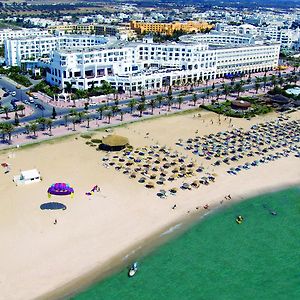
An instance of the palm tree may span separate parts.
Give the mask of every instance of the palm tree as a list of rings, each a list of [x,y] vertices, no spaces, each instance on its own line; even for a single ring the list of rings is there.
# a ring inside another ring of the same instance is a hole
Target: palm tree
[[[244,90],[243,86],[239,83],[241,82],[238,82],[238,84],[237,82],[233,88],[236,93],[237,91],[237,98],[239,98],[241,92],[245,91]]]
[[[74,115],[71,119],[73,126],[73,131],[77,130],[76,129],[75,127],[77,122],[77,117],[75,116]]]
[[[141,102],[145,102],[146,100],[145,94],[143,90],[141,93]]]
[[[266,75],[267,74],[265,74],[262,79],[263,83],[263,86],[265,92],[266,86],[268,79]]]
[[[77,114],[80,125],[82,122],[83,117],[84,119],[85,113],[86,112],[81,112],[83,111],[77,113]]]
[[[68,125],[68,115],[64,115],[65,127],[69,126]]]
[[[134,113],[133,112],[134,107],[136,106],[137,102],[135,99],[131,99],[128,104],[128,106],[130,109],[130,114]]]
[[[173,101],[173,97],[172,96],[168,96],[167,101],[168,111],[170,111]]]
[[[108,110],[106,116],[108,119],[108,124],[110,124],[111,119],[112,115],[112,111],[110,110]]]
[[[259,82],[255,82],[255,89],[257,95],[259,89],[261,85]]]
[[[225,100],[226,102],[227,98],[231,91],[231,87],[227,85],[224,85],[223,88],[223,92],[225,96]]]
[[[160,94],[156,96],[156,102],[158,103],[158,107],[160,108],[163,100],[163,96]]]
[[[31,125],[27,124],[25,125],[25,129],[28,135],[30,132],[30,126]]]
[[[250,73],[247,79],[247,83],[250,84],[251,82],[251,76]]]
[[[33,132],[34,136],[35,138],[36,136],[36,132],[38,129],[38,124],[35,122],[31,122],[30,125],[30,131]]]
[[[21,104],[17,106],[17,110],[22,112],[23,117],[25,114],[25,106],[22,104]]]
[[[52,135],[52,128],[53,120],[51,118],[47,118],[45,123],[49,130],[49,134]]]
[[[103,117],[103,113],[106,108],[106,106],[105,105],[101,105],[101,106],[96,109],[96,110],[99,114],[99,117],[101,121]]]
[[[204,92],[206,95],[207,99],[209,99],[209,97],[211,92],[212,91],[208,88],[204,90]]]
[[[16,109],[15,114],[15,118],[14,122],[15,126],[18,126],[20,123],[19,118],[19,116]]]
[[[156,105],[156,99],[152,98],[151,100],[150,98],[149,105],[151,108],[151,113],[153,116],[153,112]]]
[[[42,117],[38,118],[36,121],[38,124],[42,126],[42,131],[46,130],[45,129],[46,123],[46,118]]]
[[[178,96],[177,100],[178,106],[179,111],[181,108],[181,106],[183,102],[183,97],[182,96]]]
[[[142,102],[138,104],[137,109],[140,113],[140,117],[142,117],[143,111],[147,110],[146,109],[146,107],[145,103]]]
[[[71,93],[72,91],[72,83],[68,82],[66,82],[65,85],[66,85],[65,89],[67,93]]]
[[[5,141],[5,137],[6,133],[5,129],[6,123],[0,123],[0,134],[1,132],[3,143]]]
[[[111,107],[112,116],[114,117],[116,113],[117,113],[119,109],[118,106],[114,105]]]
[[[6,115],[6,119],[9,119],[8,115],[9,109],[9,107],[8,106],[4,106],[3,109],[3,110]]]
[[[70,109],[69,114],[71,116],[76,116],[77,115],[77,111],[74,109]]]
[[[279,77],[278,79],[278,83],[280,86],[281,87],[282,87],[285,81],[283,77]]]
[[[13,124],[9,123],[5,123],[5,125],[4,129],[6,134],[8,134],[9,140],[10,143],[11,141],[11,136],[14,129],[14,128]]]
[[[197,102],[198,99],[196,94],[194,93],[192,97],[193,105],[196,106]]]
[[[123,121],[124,111],[120,110],[120,121],[122,122]]]
[[[271,78],[271,83],[273,87],[275,87],[277,83],[277,80],[275,75],[272,75]]]
[[[216,89],[216,101],[219,102],[220,92],[220,90],[218,89]]]

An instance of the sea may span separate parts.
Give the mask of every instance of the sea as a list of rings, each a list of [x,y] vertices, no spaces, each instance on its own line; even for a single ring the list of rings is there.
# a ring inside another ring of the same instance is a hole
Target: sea
[[[232,205],[205,216],[176,237],[171,239],[147,255],[138,259],[139,269],[134,277],[128,279],[126,267],[109,277],[67,299],[80,300],[134,300],[189,300],[207,300],[262,299],[267,300],[300,299],[300,187],[294,187],[288,189],[255,197]],[[235,220],[238,215],[243,216],[243,223],[237,224]]]

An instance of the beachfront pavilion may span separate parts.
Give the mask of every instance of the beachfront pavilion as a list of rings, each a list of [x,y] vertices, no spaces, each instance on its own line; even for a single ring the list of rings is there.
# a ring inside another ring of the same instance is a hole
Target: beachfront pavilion
[[[107,137],[103,138],[102,142],[99,146],[100,151],[101,150],[108,151],[119,151],[123,149],[128,145],[129,145],[129,141],[128,138],[122,136],[116,135],[108,135]]]
[[[232,101],[231,106],[233,109],[240,110],[246,110],[250,108],[251,107],[251,103],[247,101],[239,100],[234,100],[236,101]]]

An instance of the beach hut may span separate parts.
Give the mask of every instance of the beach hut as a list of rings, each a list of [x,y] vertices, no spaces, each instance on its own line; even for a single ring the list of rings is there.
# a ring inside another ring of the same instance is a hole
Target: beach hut
[[[111,151],[119,151],[125,148],[129,143],[128,139],[125,137],[117,135],[109,135],[103,139],[101,145],[100,143],[99,148],[100,150]]]
[[[18,185],[28,184],[41,181],[41,177],[39,171],[35,169],[30,170],[22,171],[21,170],[21,174],[16,176],[14,176],[13,181]]]

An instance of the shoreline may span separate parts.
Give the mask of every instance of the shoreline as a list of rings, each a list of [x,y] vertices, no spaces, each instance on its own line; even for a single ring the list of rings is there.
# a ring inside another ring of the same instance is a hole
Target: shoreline
[[[278,186],[266,188],[262,188],[258,191],[260,192],[254,191],[241,195],[237,195],[229,202],[224,205],[214,203],[209,210],[203,210],[199,212],[193,212],[185,216],[181,216],[173,222],[139,241],[110,258],[106,263],[97,265],[93,269],[56,289],[52,291],[40,296],[34,299],[39,300],[45,299],[52,300],[63,300],[75,296],[89,288],[95,284],[108,278],[118,272],[120,272],[132,263],[138,259],[143,259],[144,257],[149,255],[161,246],[183,234],[195,225],[201,222],[207,217],[226,209],[243,201],[249,201],[253,198],[265,194],[274,193],[294,187],[300,187],[300,182],[290,184],[288,183]],[[126,256],[132,259],[127,260]],[[123,276],[127,276],[125,272]]]

